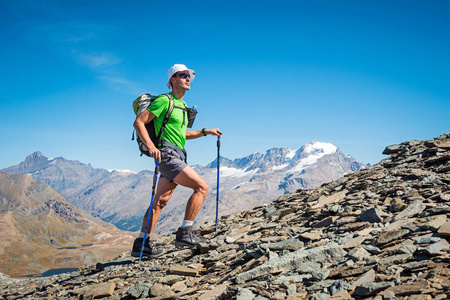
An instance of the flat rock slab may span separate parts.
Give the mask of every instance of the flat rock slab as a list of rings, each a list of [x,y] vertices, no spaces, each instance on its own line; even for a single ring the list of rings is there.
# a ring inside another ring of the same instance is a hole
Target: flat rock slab
[[[450,236],[450,221],[448,221],[445,223],[439,228],[438,233],[439,234],[445,236]]]
[[[386,291],[390,291],[394,293],[396,297],[397,296],[402,296],[414,294],[419,294],[424,290],[429,288],[430,287],[429,283],[425,280],[419,280],[413,283],[406,283],[388,288]]]
[[[394,217],[393,222],[399,221],[400,220],[409,218],[419,214],[420,213],[426,208],[425,204],[421,201],[419,200],[417,200],[411,204],[405,209],[398,214],[398,215]]]
[[[358,237],[352,239],[346,242],[342,247],[344,249],[355,248],[357,246],[361,245],[366,238],[367,237],[362,236],[358,236]]]
[[[227,290],[227,286],[226,284],[222,284],[215,287],[215,288],[204,293],[196,299],[202,300],[213,299],[217,299]]]
[[[101,298],[109,296],[112,296],[116,285],[115,283],[100,283],[102,284],[97,284],[90,287],[84,294],[84,299],[94,299]]]
[[[170,274],[178,275],[191,276],[198,276],[199,272],[199,270],[198,269],[194,269],[186,266],[176,265],[172,266],[169,269]]]
[[[337,193],[330,195],[332,196],[322,196],[318,199],[318,203],[315,204],[311,206],[311,209],[316,209],[324,207],[327,204],[337,203],[343,200],[346,194],[345,190]]]
[[[306,262],[324,261],[324,260],[332,258],[340,258],[348,254],[338,244],[331,242],[329,244],[310,249],[302,249],[279,257],[271,260],[265,263],[264,264],[246,272],[240,274],[236,276],[236,283],[242,283],[254,279],[263,275],[271,273],[278,270],[289,269],[296,269]]]

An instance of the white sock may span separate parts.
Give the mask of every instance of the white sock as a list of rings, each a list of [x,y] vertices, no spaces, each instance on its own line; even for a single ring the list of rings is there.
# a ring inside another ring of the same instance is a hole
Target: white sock
[[[181,228],[185,228],[187,226],[192,226],[194,222],[195,221],[183,220],[183,222],[181,226]]]
[[[145,232],[140,232],[138,238],[144,238]]]

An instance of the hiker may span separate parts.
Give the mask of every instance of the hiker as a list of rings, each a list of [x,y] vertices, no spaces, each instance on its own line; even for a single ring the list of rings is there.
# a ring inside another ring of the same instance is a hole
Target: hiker
[[[186,112],[182,109],[187,107],[183,100],[186,91],[190,89],[190,85],[195,77],[195,72],[182,64],[175,64],[169,69],[167,87],[172,90],[171,93],[158,96],[147,109],[136,118],[134,126],[138,135],[148,150],[151,157],[159,161],[160,178],[158,182],[149,222],[148,233],[142,255],[149,257],[156,257],[162,255],[165,251],[156,248],[149,243],[149,237],[156,224],[162,209],[167,204],[178,184],[192,189],[193,193],[187,202],[184,219],[176,234],[175,244],[179,246],[187,246],[194,247],[204,239],[193,232],[193,222],[199,211],[209,188],[204,179],[191,167],[186,163],[185,140],[195,139],[208,135],[222,136],[219,128],[195,130],[187,130],[187,121]],[[174,107],[161,138],[162,145],[155,145],[151,140],[145,125],[154,120],[155,131],[158,132],[169,107],[169,97],[173,97]],[[146,228],[146,222],[149,211],[148,209],[143,219],[141,231],[138,237],[133,243],[132,256],[139,256],[141,251]]]

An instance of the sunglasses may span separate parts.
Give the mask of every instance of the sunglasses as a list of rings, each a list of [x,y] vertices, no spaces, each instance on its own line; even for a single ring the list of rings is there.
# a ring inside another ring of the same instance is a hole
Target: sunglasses
[[[183,73],[179,73],[178,76],[178,77],[183,79],[190,78],[190,74]]]

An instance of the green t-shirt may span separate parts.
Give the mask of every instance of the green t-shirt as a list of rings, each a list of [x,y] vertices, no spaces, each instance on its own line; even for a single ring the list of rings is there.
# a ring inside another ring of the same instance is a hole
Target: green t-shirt
[[[184,150],[186,138],[186,132],[188,121],[187,112],[184,111],[185,105],[184,101],[178,99],[170,93],[174,100],[174,108],[167,123],[163,134],[162,139],[171,143],[177,146],[181,149]],[[149,111],[153,113],[156,117],[154,120],[156,134],[158,134],[160,130],[165,116],[169,107],[169,101],[168,96],[164,95],[160,95],[154,100],[148,108]]]

